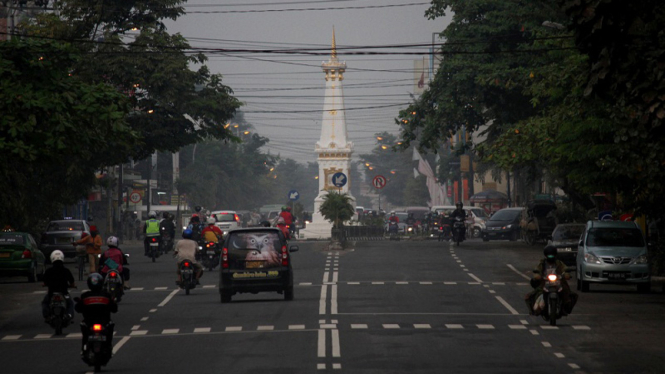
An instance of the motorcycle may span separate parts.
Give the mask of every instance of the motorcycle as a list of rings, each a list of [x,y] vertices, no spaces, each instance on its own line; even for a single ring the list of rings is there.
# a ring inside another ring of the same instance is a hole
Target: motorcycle
[[[545,306],[541,315],[543,319],[549,322],[551,326],[556,326],[556,320],[563,316],[563,300],[561,294],[563,290],[560,277],[556,273],[554,268],[550,268],[546,270],[547,274],[545,278],[545,284],[543,288],[543,295],[542,295]]]
[[[390,240],[397,240],[399,241],[400,239],[398,235],[399,226],[397,222],[393,221],[390,221],[389,224],[388,229],[390,236]]]
[[[163,254],[167,253],[173,249],[174,244],[173,239],[170,234],[170,233],[164,230],[162,230],[161,237],[161,244],[162,252]]]
[[[210,271],[211,271],[219,264],[221,251],[219,249],[217,243],[211,242],[205,243],[205,247],[202,260],[202,265]]]
[[[107,342],[108,337],[112,322],[106,325],[102,324],[94,324],[90,326],[82,322],[81,325],[82,329],[85,329],[88,334],[83,336],[83,346],[82,359],[90,366],[94,366],[94,372],[101,372],[101,366],[105,366],[112,357],[112,350],[110,342]]]
[[[54,292],[51,296],[49,307],[49,323],[51,327],[55,329],[55,335],[61,335],[63,328],[67,327],[72,321],[70,317],[67,312],[67,300],[68,296],[62,293]]]
[[[464,240],[464,233],[466,229],[465,228],[464,220],[461,216],[456,216],[454,219],[452,230],[453,236],[453,241],[456,242],[457,246]]]
[[[112,298],[116,303],[120,302],[124,294],[123,281],[121,273],[114,269],[110,269],[107,273],[104,280],[104,289],[110,294]]]
[[[160,243],[158,239],[158,237],[149,237],[149,247],[148,256],[152,258],[152,262],[156,262],[155,261],[160,255]]]
[[[195,288],[196,284],[195,270],[193,264],[188,260],[183,260],[180,264],[181,282],[179,286],[185,290],[186,295],[189,295],[191,289]]]

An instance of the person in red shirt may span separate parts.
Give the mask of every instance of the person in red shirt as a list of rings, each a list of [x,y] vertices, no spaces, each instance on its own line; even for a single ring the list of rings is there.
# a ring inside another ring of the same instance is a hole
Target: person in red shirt
[[[285,220],[284,221],[283,217],[279,217],[277,221],[277,225],[276,225],[283,233],[286,239],[289,240],[291,237],[290,233],[287,226],[286,227]]]
[[[281,212],[279,216],[283,218],[286,225],[290,227],[292,225],[293,221],[293,217],[290,211],[291,209],[288,207],[283,207]]]
[[[215,225],[216,219],[210,216],[207,221],[208,225],[201,232],[201,237],[205,239],[207,242],[211,242],[218,243],[220,238],[224,235],[221,229]]]

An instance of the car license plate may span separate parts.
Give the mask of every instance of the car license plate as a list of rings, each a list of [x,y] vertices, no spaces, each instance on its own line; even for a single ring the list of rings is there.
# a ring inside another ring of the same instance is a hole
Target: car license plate
[[[88,341],[99,341],[103,342],[106,341],[106,336],[100,335],[92,335],[94,336],[89,336]]]
[[[150,243],[150,246],[152,247],[156,247],[160,244],[158,243]]]
[[[626,279],[626,274],[624,273],[608,273],[608,279],[622,279],[620,280]]]
[[[492,232],[489,232],[488,235],[491,236],[496,236],[496,233]]]
[[[0,253],[0,258],[6,258],[10,257],[11,253],[7,252],[3,253]]]
[[[72,242],[71,238],[67,238],[66,236],[65,238],[59,237],[61,238],[57,238],[57,243],[63,243],[61,244],[70,243]]]
[[[263,268],[264,262],[265,261],[246,261],[245,264],[245,268],[250,269],[259,268]]]
[[[207,254],[214,255],[215,253],[215,251],[213,250],[209,250],[208,249]]]

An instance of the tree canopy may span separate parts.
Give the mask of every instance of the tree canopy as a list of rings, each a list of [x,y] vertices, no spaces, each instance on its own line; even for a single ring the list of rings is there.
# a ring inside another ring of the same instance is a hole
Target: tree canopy
[[[452,11],[454,21],[440,34],[447,41],[440,47],[441,64],[428,90],[409,107],[401,112],[396,122],[401,125],[405,148],[415,141],[421,149],[436,151],[440,145],[463,128],[476,134],[476,144],[468,144],[482,161],[508,171],[521,167],[534,175],[546,174],[578,202],[589,203],[588,196],[596,191],[620,195],[621,209],[655,213],[665,199],[662,169],[665,159],[662,150],[662,120],[665,116],[662,59],[665,35],[659,27],[665,20],[663,5],[654,1],[627,4],[621,1],[549,0],[534,2],[494,0],[434,0],[426,15],[433,19]]]

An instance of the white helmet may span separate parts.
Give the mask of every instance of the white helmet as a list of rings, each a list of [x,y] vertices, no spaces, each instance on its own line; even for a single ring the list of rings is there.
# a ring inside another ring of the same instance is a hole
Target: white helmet
[[[156,218],[156,214],[157,215],[155,211],[150,211],[149,214],[149,218]]]
[[[107,240],[107,245],[110,247],[117,247],[118,245],[118,238],[114,236],[109,236]]]
[[[207,223],[210,224],[214,224],[216,221],[216,219],[212,217],[210,217],[207,219]]]
[[[50,256],[51,263],[55,262],[56,261],[64,261],[64,256],[63,252],[59,250],[56,250],[52,252]]]

